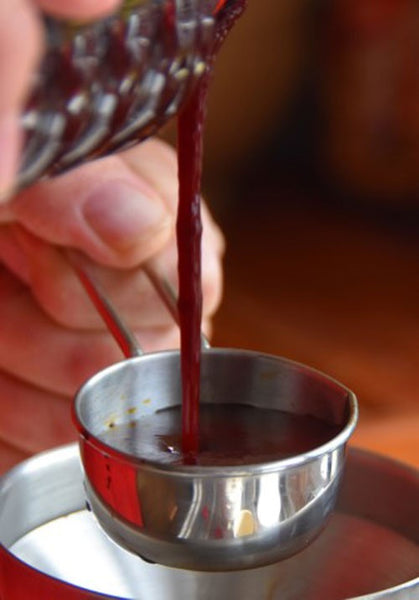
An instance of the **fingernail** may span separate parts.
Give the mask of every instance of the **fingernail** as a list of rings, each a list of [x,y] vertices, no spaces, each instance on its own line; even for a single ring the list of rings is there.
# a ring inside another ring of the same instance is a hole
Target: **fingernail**
[[[19,148],[20,144],[19,128],[17,119],[13,116],[7,115],[8,116],[1,115],[0,118],[0,203],[6,203],[12,194],[15,181],[15,177],[18,165]]]
[[[135,187],[123,181],[113,181],[100,186],[90,195],[83,207],[84,218],[91,228],[105,244],[118,251],[123,251],[138,243],[143,238],[153,234],[158,230],[168,225],[171,219],[162,202],[157,198],[150,197]]]

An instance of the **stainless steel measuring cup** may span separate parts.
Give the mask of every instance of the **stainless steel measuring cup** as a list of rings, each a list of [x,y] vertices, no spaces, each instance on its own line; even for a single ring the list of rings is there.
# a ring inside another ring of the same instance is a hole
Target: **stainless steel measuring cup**
[[[357,418],[357,403],[353,393],[332,379],[310,368],[282,358],[240,349],[204,348],[202,352],[200,403],[235,404],[279,410],[298,415],[310,415],[339,427],[339,432],[321,446],[299,455],[268,462],[221,467],[162,463],[132,452],[129,436],[122,445],[109,442],[108,429],[129,424],[163,409],[181,404],[180,355],[178,351],[166,351],[135,356],[112,366],[93,376],[79,391],[74,401],[74,418],[78,431],[88,502],[102,527],[115,542],[149,561],[183,569],[217,571],[251,568],[274,562],[294,554],[309,544],[322,529],[334,506],[344,464],[345,445],[355,426]],[[112,321],[112,308],[104,308]]]

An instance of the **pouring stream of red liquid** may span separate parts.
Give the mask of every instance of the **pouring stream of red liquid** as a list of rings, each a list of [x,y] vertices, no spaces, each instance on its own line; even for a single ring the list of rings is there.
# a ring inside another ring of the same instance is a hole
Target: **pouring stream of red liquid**
[[[203,134],[207,94],[213,63],[223,41],[243,11],[247,0],[236,0],[231,7],[223,11],[216,25],[215,40],[206,60],[207,66],[206,70],[185,108],[179,116],[178,123],[178,159],[179,181],[179,201],[177,223],[178,262],[179,282],[179,314],[181,337],[182,414],[182,449],[186,462],[194,462],[194,457],[199,450],[199,406],[202,302],[201,275],[201,244],[202,228],[200,210],[202,163],[203,151]],[[217,6],[217,10],[224,6],[226,0],[221,0]]]

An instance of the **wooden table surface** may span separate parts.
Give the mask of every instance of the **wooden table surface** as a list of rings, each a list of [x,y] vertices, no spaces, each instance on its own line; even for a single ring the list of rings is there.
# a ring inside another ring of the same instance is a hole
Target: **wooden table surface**
[[[360,422],[350,443],[382,453],[419,467],[419,238],[414,218],[399,221],[391,216],[383,219],[379,210],[368,213],[344,210],[328,205],[288,200],[284,202],[270,193],[268,198],[259,197],[252,203],[236,204],[231,211],[221,211],[219,218],[227,239],[224,300],[215,322],[214,345],[249,348],[284,356],[308,364],[336,378],[356,393],[360,406]]]

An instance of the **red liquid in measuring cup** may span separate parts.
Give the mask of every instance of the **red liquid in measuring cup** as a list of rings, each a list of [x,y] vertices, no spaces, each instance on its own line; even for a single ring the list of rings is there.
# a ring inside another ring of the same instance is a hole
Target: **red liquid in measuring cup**
[[[193,461],[199,447],[199,398],[202,302],[201,279],[201,237],[202,229],[200,209],[203,133],[207,93],[212,65],[220,46],[245,7],[247,0],[236,0],[232,7],[226,7],[221,11],[217,25],[214,42],[207,58],[207,69],[184,110],[179,117],[178,130],[179,203],[177,225],[179,285],[179,308],[181,339],[182,412],[182,447],[186,460]]]
[[[243,404],[208,404],[202,403],[200,409],[199,450],[194,456],[194,464],[209,466],[228,466],[269,462],[301,454],[324,444],[336,436],[341,428],[309,415],[297,415],[278,410],[248,406]],[[102,441],[119,450],[152,461],[165,464],[182,464],[186,462],[181,439],[181,406],[175,406],[108,429],[101,437]]]

